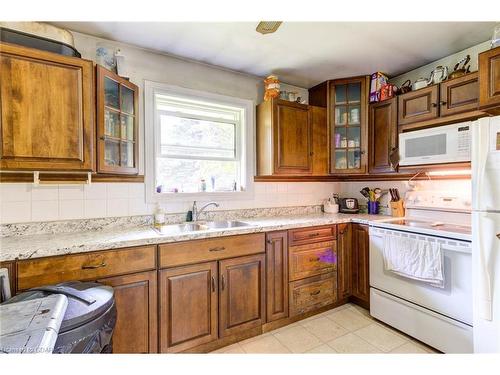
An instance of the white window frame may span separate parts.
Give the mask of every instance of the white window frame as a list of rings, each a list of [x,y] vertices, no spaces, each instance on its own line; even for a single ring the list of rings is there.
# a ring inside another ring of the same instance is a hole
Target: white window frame
[[[198,200],[202,201],[211,200],[237,200],[252,199],[254,194],[254,184],[253,179],[255,167],[255,135],[255,104],[253,100],[244,99],[200,91],[162,83],[144,80],[145,93],[144,97],[145,119],[145,179],[146,201],[150,203],[175,201],[184,202]],[[156,158],[160,150],[159,118],[156,110],[155,99],[156,94],[162,94],[174,96],[181,96],[192,100],[211,101],[221,104],[244,109],[244,115],[236,131],[236,156],[241,162],[242,175],[241,180],[244,186],[244,191],[227,192],[163,193],[157,193],[155,184],[156,164]]]

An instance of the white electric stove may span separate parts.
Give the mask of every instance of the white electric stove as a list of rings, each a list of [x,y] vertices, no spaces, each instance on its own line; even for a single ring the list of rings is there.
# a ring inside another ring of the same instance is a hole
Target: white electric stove
[[[472,262],[470,198],[461,196],[452,192],[419,192],[407,192],[405,199],[406,217],[370,222],[370,314],[376,318],[443,352],[450,353],[469,353],[473,352],[472,327]],[[401,276],[386,270],[384,266],[383,250],[385,241],[389,236],[405,237],[430,242],[438,242],[443,253],[444,265],[444,287],[440,288],[430,284]]]

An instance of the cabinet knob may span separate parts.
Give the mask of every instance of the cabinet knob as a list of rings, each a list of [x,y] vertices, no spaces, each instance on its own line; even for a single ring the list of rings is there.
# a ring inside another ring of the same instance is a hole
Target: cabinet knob
[[[431,103],[432,108],[433,107],[437,107],[439,105],[436,103]]]
[[[440,104],[443,106],[447,104],[447,102],[445,101],[440,101]]]
[[[365,154],[365,150],[362,150],[361,149],[360,154],[364,155],[362,154]]]

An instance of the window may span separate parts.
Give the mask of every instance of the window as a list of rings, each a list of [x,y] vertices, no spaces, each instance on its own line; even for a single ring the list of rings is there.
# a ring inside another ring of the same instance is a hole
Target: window
[[[146,82],[146,132],[152,126],[152,170],[154,177],[150,180],[146,171],[147,181],[151,181],[146,188],[157,198],[181,197],[196,198],[200,195],[223,197],[228,198],[248,191],[250,187],[250,177],[252,173],[249,161],[253,158],[247,153],[254,148],[245,144],[250,140],[248,120],[253,118],[253,101],[231,98]],[[149,138],[146,133],[146,143]]]

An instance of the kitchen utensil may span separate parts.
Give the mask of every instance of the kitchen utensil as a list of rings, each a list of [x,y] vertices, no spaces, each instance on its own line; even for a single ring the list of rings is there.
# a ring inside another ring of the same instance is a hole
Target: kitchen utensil
[[[458,62],[454,67],[453,72],[449,73],[448,79],[458,78],[459,77],[464,75],[470,71],[470,65],[466,65],[469,63],[470,59],[470,55],[467,55],[467,56]]]
[[[431,73],[428,83],[428,85],[435,84],[437,84],[447,79],[448,73],[448,68],[446,65],[445,67],[441,66],[437,66]]]
[[[391,215],[394,217],[403,217],[405,216],[405,212],[404,205],[402,200],[398,200],[396,201],[390,202],[391,211]]]
[[[419,90],[417,89],[425,88],[428,84],[428,80],[424,78],[419,78],[419,79],[415,81],[412,85],[412,91]]]
[[[360,190],[360,192],[365,198],[369,199],[369,195],[367,191],[365,189],[361,189],[363,190]]]
[[[343,213],[351,213],[351,214],[360,212],[359,211],[359,206],[358,202],[356,198],[342,198],[340,201],[340,212]]]
[[[377,201],[369,201],[368,204],[368,214],[378,214],[379,212],[379,202]]]

